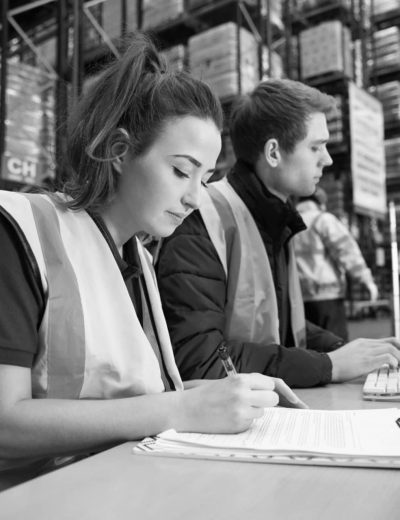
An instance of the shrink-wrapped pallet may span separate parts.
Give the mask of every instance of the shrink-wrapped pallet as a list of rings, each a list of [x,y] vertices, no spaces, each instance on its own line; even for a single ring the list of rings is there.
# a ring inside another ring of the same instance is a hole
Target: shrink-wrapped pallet
[[[191,72],[208,83],[218,96],[222,98],[237,94],[240,90],[243,94],[253,89],[260,77],[257,42],[252,34],[242,27],[238,30],[237,24],[228,22],[191,37],[188,42],[189,62]],[[240,53],[238,47],[238,40],[240,34]]]
[[[179,17],[184,11],[184,0],[143,0],[142,10],[143,8],[143,28],[147,29],[159,26],[165,23],[173,20]]]
[[[301,75],[303,79],[311,78],[329,73],[338,72],[348,77],[352,77],[352,71],[351,40],[349,27],[344,26],[339,20],[331,20],[307,29],[300,33],[300,49]]]
[[[6,98],[6,131],[5,150],[2,167],[2,174],[3,178],[30,184],[39,184],[43,178],[54,176],[54,88],[55,80],[47,73],[36,67],[15,61],[8,62]]]
[[[385,151],[386,173],[387,178],[400,178],[400,137],[393,137],[384,141]]]
[[[182,70],[185,68],[186,50],[185,46],[181,44],[162,50],[161,55],[165,58],[170,68],[174,70]]]
[[[377,86],[376,91],[378,99],[381,101],[383,109],[385,122],[400,121],[400,81],[391,81]]]

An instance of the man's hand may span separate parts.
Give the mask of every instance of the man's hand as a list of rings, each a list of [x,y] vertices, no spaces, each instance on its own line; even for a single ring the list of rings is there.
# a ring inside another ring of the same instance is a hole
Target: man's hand
[[[393,367],[397,367],[400,361],[400,343],[396,338],[390,337],[391,338],[373,339],[360,338],[352,341],[346,344],[342,347],[328,354],[332,362],[332,382],[341,382],[355,378],[368,373],[378,368],[386,363]]]

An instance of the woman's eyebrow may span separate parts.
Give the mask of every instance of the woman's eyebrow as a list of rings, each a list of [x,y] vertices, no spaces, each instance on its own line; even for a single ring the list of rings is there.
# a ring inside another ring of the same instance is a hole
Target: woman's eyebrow
[[[175,154],[171,156],[173,157],[184,158],[188,160],[195,166],[198,168],[202,166],[202,164],[197,160],[193,157],[189,155],[183,154]],[[211,169],[207,171],[211,173],[215,171],[215,168]]]

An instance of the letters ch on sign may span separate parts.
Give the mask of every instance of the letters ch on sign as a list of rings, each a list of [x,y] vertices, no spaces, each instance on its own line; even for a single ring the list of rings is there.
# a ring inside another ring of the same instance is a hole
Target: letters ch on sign
[[[16,157],[10,156],[12,157],[6,157],[6,174],[8,178],[14,179],[31,180],[35,180],[37,176],[37,164],[31,160],[25,159],[21,159]]]

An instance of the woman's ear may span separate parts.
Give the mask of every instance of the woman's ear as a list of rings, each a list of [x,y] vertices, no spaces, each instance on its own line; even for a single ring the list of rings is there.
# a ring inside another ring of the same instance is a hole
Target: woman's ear
[[[127,131],[123,128],[117,128],[114,136],[114,142],[111,147],[111,153],[113,157],[112,164],[117,173],[122,174],[122,165],[124,158],[129,151],[129,135]]]
[[[274,138],[270,138],[272,139],[267,140],[264,146],[264,155],[266,162],[272,167],[277,167],[279,163],[281,158],[278,141]]]
[[[122,157],[116,157],[116,158],[112,160],[112,164],[115,170],[118,174],[122,174]]]

